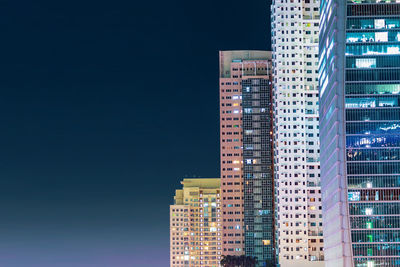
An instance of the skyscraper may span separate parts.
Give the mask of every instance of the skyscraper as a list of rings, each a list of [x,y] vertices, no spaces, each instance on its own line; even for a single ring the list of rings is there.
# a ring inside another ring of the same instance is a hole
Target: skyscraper
[[[274,108],[274,163],[276,209],[276,233],[277,251],[280,266],[323,266],[323,249],[319,154],[318,74],[318,47],[319,25],[319,0],[273,0],[271,8],[272,36],[274,79],[273,86]]]
[[[273,261],[274,254],[273,217],[273,201],[271,123],[271,53],[264,51],[221,51],[220,56],[220,95],[221,181],[223,216],[223,255],[245,255],[257,257],[261,265],[267,260]]]
[[[326,267],[351,267],[400,266],[400,108],[400,0],[321,0],[320,74],[321,181],[323,198],[325,253]]]
[[[176,190],[176,194],[174,198],[174,205],[170,205],[170,267],[201,267],[205,266],[212,267],[218,267],[220,262],[222,249],[221,244],[222,227],[221,218],[220,191],[220,179],[185,179],[182,181],[183,189]]]
[[[243,164],[244,186],[244,212],[245,254],[249,256],[257,257],[261,267],[265,266],[267,261],[270,266],[275,263],[274,236],[274,198],[273,165],[272,122],[272,88],[271,61],[265,61],[265,64],[258,64],[259,72],[251,75],[242,75],[243,142]]]

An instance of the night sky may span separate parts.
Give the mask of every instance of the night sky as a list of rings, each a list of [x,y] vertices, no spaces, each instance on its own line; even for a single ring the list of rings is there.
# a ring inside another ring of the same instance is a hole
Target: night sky
[[[0,267],[163,267],[169,265],[169,206],[172,202],[174,191],[183,177],[219,177],[218,50],[251,49],[269,49],[269,0],[139,1],[120,0],[108,1],[0,1],[0,137]]]

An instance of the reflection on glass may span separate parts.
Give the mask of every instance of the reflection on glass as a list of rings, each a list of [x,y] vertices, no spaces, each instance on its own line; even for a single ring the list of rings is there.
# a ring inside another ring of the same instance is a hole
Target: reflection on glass
[[[356,61],[356,68],[376,68],[376,59],[374,58],[357,58]]]
[[[375,19],[374,22],[375,29],[381,29],[385,28],[385,20],[383,19]]]

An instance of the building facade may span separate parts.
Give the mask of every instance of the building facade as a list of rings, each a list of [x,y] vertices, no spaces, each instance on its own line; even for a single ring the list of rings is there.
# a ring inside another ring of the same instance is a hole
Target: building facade
[[[273,121],[274,129],[274,170],[275,182],[276,252],[280,266],[323,266],[324,255],[323,251],[322,216],[320,178],[320,165],[319,120],[318,63],[319,11],[319,0],[273,0],[271,8],[273,64],[274,74],[273,89],[274,117]]]
[[[321,0],[320,73],[321,178],[323,199],[325,252],[326,266],[353,267],[400,266],[400,92],[400,0]]]
[[[221,169],[221,181],[223,216],[223,255],[245,255],[257,257],[261,267],[266,260],[273,261],[274,255],[273,198],[271,124],[271,53],[266,51],[220,51],[220,113]]]
[[[272,91],[271,60],[265,60],[257,62],[254,73],[248,73],[244,72],[242,76],[242,86],[243,152],[244,202],[244,222],[245,244],[245,255],[257,258],[260,266],[269,266],[275,263],[274,238],[274,197],[272,139]]]
[[[219,267],[222,253],[222,225],[220,179],[195,179],[185,179],[181,182],[184,188],[175,191],[174,204],[170,206],[170,267]]]

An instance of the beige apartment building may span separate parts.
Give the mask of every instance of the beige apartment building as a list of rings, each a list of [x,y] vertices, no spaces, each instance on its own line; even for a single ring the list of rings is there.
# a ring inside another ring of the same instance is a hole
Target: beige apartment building
[[[181,183],[184,187],[175,191],[174,204],[170,206],[170,267],[218,267],[221,259],[222,251],[222,228],[220,186],[220,178],[212,178],[202,179],[194,178],[192,179],[184,179]]]

